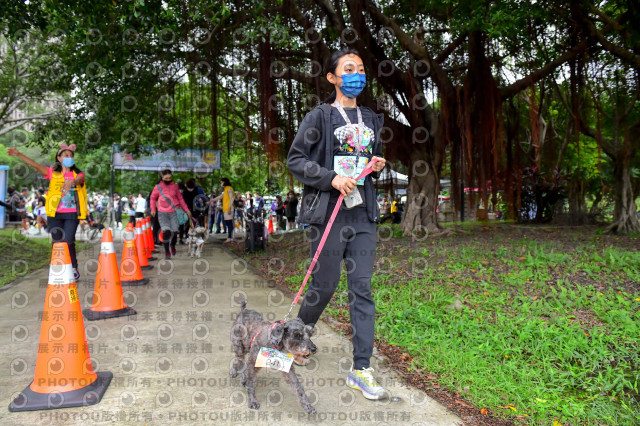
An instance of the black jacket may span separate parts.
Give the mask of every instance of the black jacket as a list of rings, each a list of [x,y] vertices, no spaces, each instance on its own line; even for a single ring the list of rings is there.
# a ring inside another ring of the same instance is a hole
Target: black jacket
[[[300,213],[298,223],[321,224],[327,220],[327,211],[332,191],[339,192],[331,186],[332,179],[338,174],[333,170],[333,162],[334,138],[330,117],[332,107],[328,104],[322,104],[306,115],[292,143],[287,160],[288,167],[293,176],[304,184]],[[378,222],[380,216],[372,178],[378,178],[379,173],[373,172],[365,178],[364,190],[366,195],[365,199],[368,219],[372,222]],[[374,124],[375,137],[373,151],[373,156],[382,156],[382,144],[379,139],[383,123],[384,114],[376,114],[370,109],[365,107],[361,109],[364,121],[368,115]]]

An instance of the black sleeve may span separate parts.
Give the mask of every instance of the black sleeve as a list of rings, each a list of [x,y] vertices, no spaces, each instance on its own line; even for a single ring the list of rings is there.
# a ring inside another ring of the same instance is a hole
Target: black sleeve
[[[324,146],[325,142],[323,130],[323,113],[318,107],[305,116],[292,143],[287,160],[287,164],[290,171],[294,177],[304,184],[325,191],[332,190],[331,182],[337,173],[327,168],[317,160],[323,161],[324,157]]]

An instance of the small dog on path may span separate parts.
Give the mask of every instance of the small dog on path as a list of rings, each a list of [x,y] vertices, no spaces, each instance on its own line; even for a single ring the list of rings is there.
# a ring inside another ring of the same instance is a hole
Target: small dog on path
[[[188,241],[187,239],[188,246],[188,250],[190,254],[190,257],[196,257],[200,259],[204,243],[207,237],[206,232],[206,228],[201,226],[197,227],[193,228],[188,232]]]
[[[261,347],[272,347],[281,352],[292,354],[294,362],[299,365],[306,365],[309,361],[309,357],[318,350],[310,339],[313,333],[313,326],[304,324],[301,319],[296,318],[283,322],[271,323],[263,319],[262,315],[253,310],[246,309],[247,299],[241,300],[241,311],[234,323],[231,330],[231,339],[236,357],[233,362],[229,375],[234,379],[240,372],[242,385],[247,389],[250,409],[260,409],[260,404],[255,396],[256,376],[259,368],[255,366]],[[291,386],[296,393],[300,404],[307,413],[314,414],[316,410],[309,400],[295,373],[293,364],[288,373],[283,373],[285,379]],[[248,359],[244,359],[248,353]]]

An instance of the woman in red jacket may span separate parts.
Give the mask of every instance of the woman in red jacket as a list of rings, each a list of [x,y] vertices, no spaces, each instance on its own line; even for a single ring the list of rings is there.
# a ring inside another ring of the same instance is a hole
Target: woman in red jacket
[[[165,248],[165,254],[167,259],[176,254],[176,245],[179,226],[178,218],[176,208],[180,208],[187,213],[191,224],[191,213],[183,198],[178,185],[172,181],[172,171],[168,169],[161,171],[162,181],[154,187],[150,197],[150,205],[151,215],[155,216],[157,212],[163,239],[163,244]]]

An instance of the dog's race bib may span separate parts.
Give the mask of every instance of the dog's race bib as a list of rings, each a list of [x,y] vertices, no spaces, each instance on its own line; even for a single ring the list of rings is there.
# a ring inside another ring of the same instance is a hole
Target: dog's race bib
[[[255,367],[260,368],[268,368],[278,370],[287,373],[290,369],[293,362],[293,354],[286,354],[271,348],[261,347],[258,356],[256,360]]]

